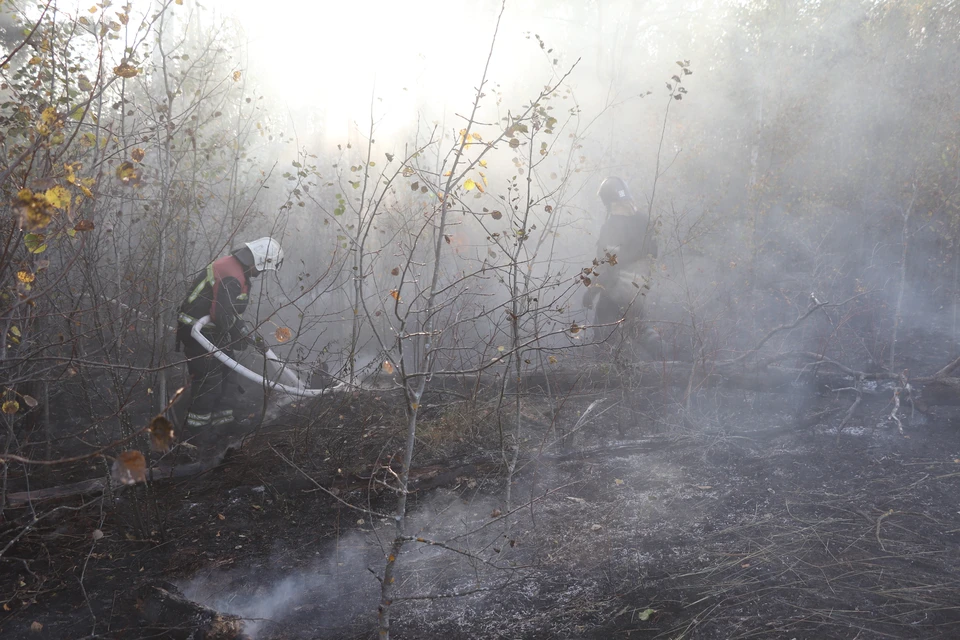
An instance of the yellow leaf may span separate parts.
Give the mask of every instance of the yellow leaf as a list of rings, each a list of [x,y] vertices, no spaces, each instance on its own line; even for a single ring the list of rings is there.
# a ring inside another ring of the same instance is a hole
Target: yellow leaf
[[[128,185],[138,184],[140,178],[140,174],[136,167],[130,162],[123,162],[116,168],[116,176],[123,184]]]
[[[132,78],[138,75],[140,71],[139,69],[129,64],[129,63],[125,61],[114,68],[114,73],[119,77],[127,79]]]
[[[183,5],[183,0],[175,0],[175,3],[178,5]]]
[[[21,226],[25,227],[29,230],[32,231],[46,227],[50,222],[52,218],[51,205],[46,199],[45,194],[32,192],[29,188],[24,188],[19,191],[17,195],[18,202],[15,204],[19,210]]]
[[[19,409],[19,403],[15,400],[8,400],[2,403],[2,411],[4,414],[11,415],[16,413]]]
[[[29,272],[24,270],[17,271],[17,278],[20,282],[24,284],[29,284],[35,281],[35,275]]]
[[[94,197],[92,192],[87,186],[83,184],[78,184],[80,185],[77,185],[85,197],[92,198]]]
[[[59,209],[69,209],[71,201],[71,195],[65,187],[58,185],[49,189],[45,192],[44,197],[48,204]]]
[[[233,72],[232,76],[234,81],[236,82],[240,80],[242,76],[242,74],[240,70]]]
[[[291,339],[292,333],[290,329],[286,327],[278,327],[275,332],[275,337],[278,343],[283,343]]]
[[[34,56],[33,58],[32,56],[28,62],[28,64],[32,65],[36,65],[41,63],[41,58]]]
[[[487,168],[487,161],[485,160],[479,160],[478,164],[482,167]]]
[[[396,369],[394,367],[390,361],[386,359],[383,363],[383,369],[388,375],[392,375]]]
[[[467,179],[464,184],[464,186],[465,190],[469,191],[475,188],[476,187],[476,183],[471,179]]]
[[[551,356],[548,357],[548,362],[551,364],[556,364],[558,361],[556,357],[551,355]]]
[[[400,295],[398,290],[395,289],[390,291],[390,296],[395,300],[399,302],[400,300]]]
[[[144,149],[140,148],[134,148],[131,152],[131,157],[134,161],[138,163],[142,161],[145,157],[145,153]]]
[[[481,141],[482,139],[480,135],[480,134],[474,132],[471,135],[472,138],[477,141]]]

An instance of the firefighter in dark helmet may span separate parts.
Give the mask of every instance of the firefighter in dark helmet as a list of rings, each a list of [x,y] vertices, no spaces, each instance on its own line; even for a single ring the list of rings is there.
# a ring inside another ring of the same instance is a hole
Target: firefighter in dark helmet
[[[659,351],[657,336],[641,322],[643,314],[643,294],[648,288],[652,262],[658,255],[658,248],[653,224],[648,215],[638,209],[624,180],[618,177],[608,177],[601,183],[598,194],[606,209],[606,220],[600,230],[597,246],[597,260],[601,263],[596,269],[599,275],[584,294],[583,303],[586,308],[595,308],[595,324],[609,324],[624,320],[623,333],[651,356]]]
[[[212,321],[203,327],[203,334],[227,355],[231,355],[234,349],[243,350],[250,343],[256,344],[253,334],[248,331],[242,317],[248,305],[251,279],[268,270],[279,270],[283,261],[283,253],[279,243],[273,238],[265,237],[247,243],[227,256],[214,260],[194,281],[186,298],[180,306],[178,319],[177,344],[183,346],[190,379],[190,393],[187,417],[184,426],[188,432],[203,436],[213,428],[233,424],[236,405],[235,385],[225,384],[230,369],[218,361],[191,335],[193,325],[204,316],[209,315]]]

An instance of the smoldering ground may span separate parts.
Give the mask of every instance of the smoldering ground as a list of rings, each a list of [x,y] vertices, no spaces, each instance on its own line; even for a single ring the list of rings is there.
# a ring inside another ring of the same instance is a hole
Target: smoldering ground
[[[278,548],[240,569],[203,571],[180,583],[185,597],[219,611],[239,616],[246,620],[245,631],[255,637],[270,637],[293,620],[307,620],[333,637],[369,618],[377,605],[376,572],[383,563],[389,542],[396,533],[390,517],[348,510],[344,515],[344,534],[336,540],[320,543],[321,551],[305,552],[292,548]],[[511,552],[512,545],[503,533],[507,521],[498,521],[498,501],[470,490],[468,496],[442,490],[418,502],[416,515],[410,519],[408,535],[424,540],[403,553],[405,576],[401,582],[401,602],[409,598],[427,600],[448,598],[451,594],[490,590],[490,581],[519,582],[530,579],[530,567],[522,567]],[[464,479],[475,488],[477,480]],[[263,493],[263,486],[251,489]]]

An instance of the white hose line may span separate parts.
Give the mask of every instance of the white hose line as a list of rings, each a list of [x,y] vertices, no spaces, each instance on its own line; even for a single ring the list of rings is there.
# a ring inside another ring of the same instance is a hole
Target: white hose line
[[[197,320],[192,327],[191,334],[194,339],[222,363],[243,377],[252,382],[293,395],[304,397],[316,397],[345,390],[348,386],[344,383],[325,389],[312,389],[306,388],[293,371],[282,363],[272,351],[267,350],[266,359],[279,367],[282,374],[286,374],[297,385],[294,387],[283,384],[278,381],[270,381],[242,365],[228,356],[219,349],[202,334],[202,328],[211,321],[209,314]]]
[[[272,363],[277,370],[280,376],[287,376],[290,383],[298,387],[303,388],[303,384],[295,372],[278,358],[274,352],[271,349],[267,348],[263,355],[267,361]]]

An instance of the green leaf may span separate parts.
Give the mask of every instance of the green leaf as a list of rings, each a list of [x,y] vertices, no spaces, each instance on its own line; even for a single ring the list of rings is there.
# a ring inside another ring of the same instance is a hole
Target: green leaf
[[[45,242],[45,237],[43,234],[27,233],[24,239],[26,248],[32,253],[37,254],[41,253],[47,249],[47,246]]]
[[[656,613],[656,609],[649,608],[638,614],[637,618],[642,621],[647,621],[652,615]]]

